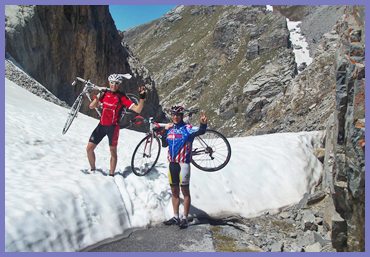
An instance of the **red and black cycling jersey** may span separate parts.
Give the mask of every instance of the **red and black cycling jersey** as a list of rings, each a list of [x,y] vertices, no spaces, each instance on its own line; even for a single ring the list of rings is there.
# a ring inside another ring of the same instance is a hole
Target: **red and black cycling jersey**
[[[101,97],[100,101],[102,104],[102,113],[100,121],[100,124],[104,126],[117,125],[119,121],[121,110],[124,105],[126,108],[130,108],[134,103],[125,95],[119,92],[114,92],[108,91]]]

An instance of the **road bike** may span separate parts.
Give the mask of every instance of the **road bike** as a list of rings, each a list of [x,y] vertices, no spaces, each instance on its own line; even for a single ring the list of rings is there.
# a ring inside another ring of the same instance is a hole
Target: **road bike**
[[[76,86],[77,82],[81,82],[85,85],[82,91],[77,97],[70,110],[62,132],[62,135],[66,133],[70,127],[73,121],[77,116],[82,105],[85,96],[91,102],[92,100],[90,94],[94,90],[103,92],[108,91],[110,91],[110,89],[105,87],[100,87],[94,84],[88,80],[78,77],[76,77],[76,79],[72,82],[72,86]],[[126,96],[132,101],[136,104],[139,102],[138,97],[133,94],[127,93]],[[121,121],[126,114],[133,114],[134,112],[124,107],[122,111],[121,117]],[[96,107],[95,110],[99,116],[100,118],[101,116],[101,112],[100,107]],[[130,78],[129,74],[123,74],[124,79],[125,78]]]
[[[205,134],[197,136],[195,138],[192,145],[192,156],[191,163],[200,170],[211,172],[217,171],[225,167],[228,163],[231,157],[231,148],[227,138],[217,131],[207,128]],[[131,161],[131,168],[133,173],[138,176],[143,176],[149,173],[155,166],[159,158],[161,150],[161,139],[163,141],[165,123],[158,123],[154,121],[153,116],[148,119],[138,116],[132,121],[136,124],[142,122],[149,123],[149,130],[144,138],[137,145],[133,153]],[[187,117],[187,123],[190,123],[192,115],[198,113],[199,109],[193,109],[191,110],[185,110],[185,120]]]

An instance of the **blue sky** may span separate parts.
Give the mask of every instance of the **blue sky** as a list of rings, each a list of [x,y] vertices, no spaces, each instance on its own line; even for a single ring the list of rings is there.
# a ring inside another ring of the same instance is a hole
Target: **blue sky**
[[[115,22],[117,29],[123,31],[132,28],[141,24],[149,22],[162,16],[177,5],[110,5],[109,8],[112,16]]]

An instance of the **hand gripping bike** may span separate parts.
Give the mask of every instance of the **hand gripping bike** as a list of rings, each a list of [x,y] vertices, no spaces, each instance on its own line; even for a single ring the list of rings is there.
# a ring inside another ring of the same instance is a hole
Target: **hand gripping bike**
[[[230,159],[231,155],[231,148],[227,139],[220,133],[214,130],[207,129],[204,135],[196,136],[193,142],[191,163],[200,170],[211,172],[217,171],[226,166]],[[145,119],[137,115],[137,120],[133,122],[139,123],[142,122],[149,123],[149,131],[136,147],[133,154],[131,162],[131,167],[134,174],[138,176],[143,176],[149,173],[157,163],[161,150],[161,145],[160,141],[164,133],[164,128],[166,124],[154,122],[153,118]],[[188,118],[187,122],[190,123],[191,116],[199,111],[197,108],[192,110],[186,110],[185,113]]]

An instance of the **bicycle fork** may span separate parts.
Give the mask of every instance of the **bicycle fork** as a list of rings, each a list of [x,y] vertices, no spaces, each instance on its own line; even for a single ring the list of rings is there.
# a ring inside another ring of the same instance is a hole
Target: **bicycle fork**
[[[86,95],[90,102],[91,104],[92,100],[89,91],[88,93],[87,91]],[[94,108],[98,114],[99,116],[100,117],[101,117],[101,113],[97,107],[95,108]]]
[[[197,151],[199,150],[195,148],[193,152],[197,154],[203,152],[206,154],[210,154],[209,155],[211,159],[212,160],[216,158],[214,156],[213,158],[214,149],[213,151],[212,147],[208,146],[208,144],[201,138],[199,138],[199,142],[203,145],[204,149],[204,150]]]
[[[154,138],[154,134],[152,133],[147,137],[144,149],[143,157],[145,158],[146,157],[151,158],[152,147],[152,143]],[[148,148],[148,153],[147,151]]]

